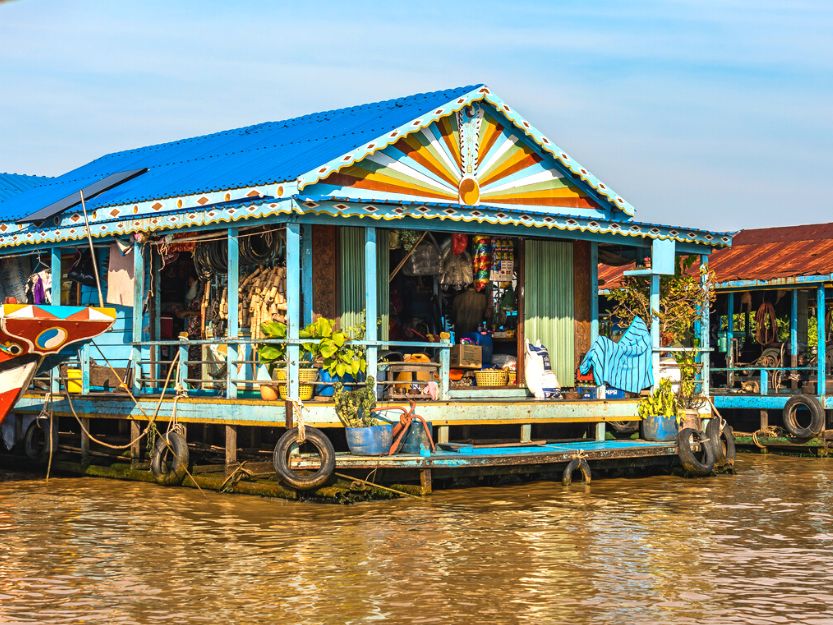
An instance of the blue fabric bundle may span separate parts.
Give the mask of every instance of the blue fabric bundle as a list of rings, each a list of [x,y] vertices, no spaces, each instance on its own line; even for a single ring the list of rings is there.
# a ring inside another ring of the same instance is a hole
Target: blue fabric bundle
[[[595,385],[605,384],[629,392],[636,393],[653,385],[653,374],[651,360],[651,338],[650,333],[643,319],[637,316],[617,343],[606,337],[598,337],[580,364],[581,374],[587,374],[592,366]]]

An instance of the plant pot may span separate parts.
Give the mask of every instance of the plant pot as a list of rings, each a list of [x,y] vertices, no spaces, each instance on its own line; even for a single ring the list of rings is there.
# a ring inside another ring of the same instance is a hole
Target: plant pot
[[[672,441],[676,439],[677,432],[676,417],[648,416],[643,419],[641,424],[643,439],[651,441]]]
[[[684,411],[684,417],[679,429],[690,428],[700,432],[701,426],[701,420],[699,412],[696,410],[687,410]]]
[[[299,393],[299,399],[302,401],[308,401],[313,397],[314,383],[318,377],[318,370],[311,367],[303,367],[299,369],[299,380],[300,384]],[[282,400],[288,399],[288,384],[279,384],[278,389],[279,395]],[[287,369],[277,369],[277,381],[287,381]]]
[[[348,448],[353,455],[364,455],[379,456],[387,454],[391,446],[393,438],[393,426],[388,424],[357,428],[346,427],[345,431]]]
[[[329,384],[322,384],[316,385],[315,390],[316,395],[320,397],[332,397],[335,390],[333,384],[339,382],[343,384],[350,383],[354,383],[361,380],[361,374],[358,379],[349,373],[342,376],[332,375],[325,369],[321,369],[319,379],[320,382],[324,382]]]

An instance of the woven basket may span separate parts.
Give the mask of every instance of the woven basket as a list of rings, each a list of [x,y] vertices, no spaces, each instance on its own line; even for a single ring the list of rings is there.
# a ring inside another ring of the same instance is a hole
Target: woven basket
[[[506,371],[502,369],[486,369],[486,370],[475,371],[476,385],[479,387],[489,387],[506,386],[508,377]]]
[[[318,377],[318,370],[314,368],[303,367],[299,369],[299,380],[300,384],[299,393],[299,397],[301,401],[305,401],[309,400],[313,397],[314,387],[313,383],[317,381]],[[282,400],[286,400],[288,396],[288,385],[282,384],[278,387],[279,396]],[[287,376],[287,369],[277,369],[277,379],[281,381],[285,381]]]
[[[314,385],[310,384],[301,384],[299,390],[299,399],[302,401],[307,401],[313,398]],[[278,387],[280,399],[285,400],[288,398],[288,385],[282,384]]]

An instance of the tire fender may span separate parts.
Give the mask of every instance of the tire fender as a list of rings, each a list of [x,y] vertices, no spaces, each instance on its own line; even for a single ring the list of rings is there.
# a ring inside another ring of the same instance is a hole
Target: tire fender
[[[189,452],[185,436],[175,430],[163,435],[158,435],[151,456],[151,471],[157,483],[168,485],[176,485],[181,484],[187,473],[189,462]]]
[[[300,491],[306,491],[318,489],[330,480],[335,470],[335,450],[330,440],[321,430],[311,427],[305,427],[305,441],[315,447],[321,459],[320,467],[312,473],[296,471],[289,467],[289,456],[297,444],[298,428],[288,429],[279,439],[274,449],[273,456],[273,464],[279,480],[294,489]]]
[[[795,438],[807,440],[819,435],[824,430],[825,424],[825,415],[824,410],[819,401],[816,397],[803,394],[791,396],[785,406],[783,412],[783,418],[784,428]],[[798,422],[797,417],[797,411],[800,406],[805,406],[811,414],[811,423],[806,427],[801,427]]]
[[[588,462],[583,458],[573,458],[567,465],[564,470],[562,478],[562,486],[569,486],[572,482],[573,476],[576,470],[580,471],[585,483],[589,484],[592,479],[591,471]]]
[[[24,453],[29,460],[36,462],[45,462],[48,458],[49,454],[50,434],[50,424],[48,420],[42,423],[40,419],[35,419],[29,425],[25,433],[23,440],[23,449]],[[52,451],[53,455],[58,451],[58,424],[56,418],[52,423],[52,433],[51,437]]]
[[[678,457],[683,468],[686,473],[693,476],[707,476],[713,473],[715,462],[715,453],[713,445],[706,434],[692,428],[684,428],[678,432],[677,437]],[[693,450],[693,442],[699,443],[700,448],[699,457]]]

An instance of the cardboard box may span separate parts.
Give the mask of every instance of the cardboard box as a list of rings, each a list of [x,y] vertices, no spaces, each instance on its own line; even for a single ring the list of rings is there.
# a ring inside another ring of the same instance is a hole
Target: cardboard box
[[[450,367],[458,369],[480,369],[482,365],[482,349],[480,345],[466,344],[458,344],[451,347],[450,360]]]

